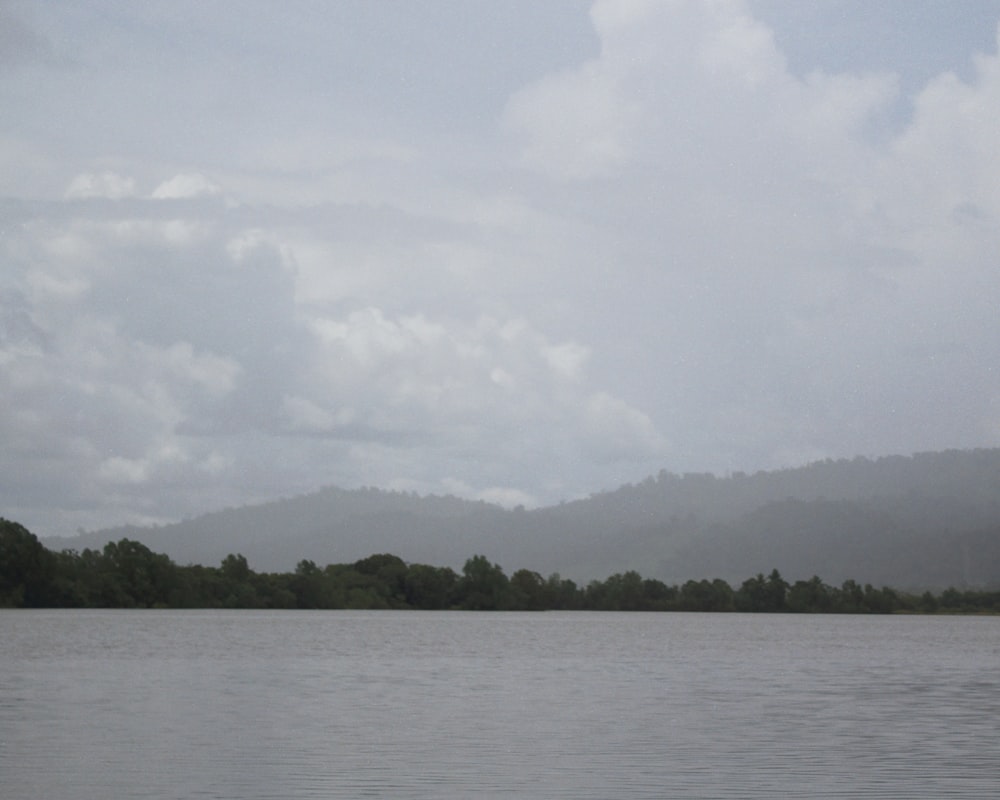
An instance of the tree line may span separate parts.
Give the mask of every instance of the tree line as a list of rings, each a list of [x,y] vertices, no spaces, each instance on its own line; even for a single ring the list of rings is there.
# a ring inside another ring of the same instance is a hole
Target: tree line
[[[555,573],[547,577],[523,568],[508,576],[501,567],[480,554],[467,559],[460,573],[448,567],[407,563],[393,554],[376,554],[349,564],[319,565],[303,559],[291,573],[257,573],[241,554],[229,554],[218,567],[181,565],[129,538],[107,544],[101,549],[50,551],[19,523],[0,519],[0,607],[335,609],[585,610],[834,613],[1000,613],[1000,591],[948,589],[936,595],[929,591],[919,595],[847,581],[839,587],[827,585],[819,577],[788,583],[777,570],[748,578],[735,588],[722,579],[691,580],[676,586],[629,571],[580,585]]]

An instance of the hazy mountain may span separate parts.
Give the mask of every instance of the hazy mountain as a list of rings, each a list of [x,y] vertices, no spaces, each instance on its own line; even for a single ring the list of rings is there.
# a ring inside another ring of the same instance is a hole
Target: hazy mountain
[[[48,547],[82,549],[125,537],[135,539],[181,563],[217,564],[228,553],[242,552],[256,570],[286,571],[305,558],[320,564],[353,561],[376,552],[392,552],[407,561],[459,567],[470,555],[482,553],[511,571],[523,567],[584,581],[631,569],[672,582],[705,577],[737,581],[775,566],[790,580],[819,575],[832,584],[848,579],[901,588],[1000,585],[1000,450],[977,450],[820,462],[798,469],[716,477],[706,474],[660,474],[645,481],[579,500],[537,510],[507,510],[485,503],[365,489],[350,491],[333,488],[261,505],[221,511],[176,524],[156,528],[126,527],[90,532],[77,538],[46,540]]]

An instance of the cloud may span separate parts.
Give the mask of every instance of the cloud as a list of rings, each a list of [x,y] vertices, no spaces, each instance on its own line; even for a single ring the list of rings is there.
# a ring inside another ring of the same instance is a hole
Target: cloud
[[[931,82],[916,98],[912,124],[894,141],[883,168],[879,189],[885,200],[885,211],[890,214],[902,241],[915,251],[933,243],[929,237],[955,232],[971,233],[970,246],[984,240],[985,226],[1000,216],[1000,169],[991,157],[1000,137],[992,120],[1000,101],[1000,58],[993,56],[976,56],[974,80],[967,84],[951,74],[942,75]],[[960,245],[957,236],[949,236],[934,253]]]
[[[51,43],[27,22],[15,13],[11,6],[5,4],[0,7],[0,69],[10,70],[32,64],[50,62],[55,59]]]
[[[103,492],[115,508],[131,506],[141,519],[164,519],[169,502],[215,504],[201,478],[233,482],[232,497],[273,493],[274,476],[244,470],[246,462],[286,463],[285,485],[307,488],[319,482],[409,484],[440,492],[447,485],[427,475],[448,476],[458,463],[472,466],[473,481],[464,496],[537,503],[536,495],[515,485],[521,470],[509,460],[519,448],[563,452],[574,439],[574,426],[589,413],[586,365],[591,349],[575,340],[552,340],[524,317],[497,318],[470,307],[467,313],[399,312],[350,299],[342,312],[324,296],[300,292],[300,281],[313,281],[335,266],[317,261],[315,273],[301,272],[299,231],[269,224],[250,209],[195,199],[162,215],[157,200],[132,197],[113,207],[89,205],[95,198],[65,198],[65,214],[36,218],[21,232],[19,270],[31,293],[21,298],[18,312],[49,350],[45,353],[9,352],[10,375],[22,381],[10,395],[16,407],[37,409],[38,419],[9,413],[6,424],[17,429],[26,449],[69,436],[79,444],[75,455],[63,463],[91,476],[75,502],[96,509]],[[45,415],[59,417],[63,425],[38,436]],[[335,475],[316,467],[333,453],[340,466]],[[60,398],[59,407],[36,402],[45,395]],[[581,448],[602,440],[596,427]],[[392,263],[379,265],[384,274],[392,274]]]
[[[573,379],[578,377],[590,354],[589,349],[574,342],[568,342],[542,348],[542,357],[548,362],[552,369],[564,377]]]
[[[210,395],[216,397],[230,393],[235,388],[239,375],[242,370],[238,363],[228,358],[219,357],[212,354],[195,354],[189,342],[176,342],[164,351],[152,351],[149,358],[162,358],[163,366],[173,372],[179,379],[189,381],[203,389]]]
[[[213,183],[203,175],[199,173],[178,174],[157,186],[151,195],[155,199],[170,199],[189,198],[220,193],[220,187]]]
[[[316,351],[317,362],[309,373],[326,379],[316,390],[330,393],[329,406],[343,406],[352,398],[351,408],[366,408],[369,425],[417,425],[447,440],[450,428],[466,437],[479,420],[490,420],[490,437],[502,427],[510,427],[512,436],[519,436],[526,415],[539,414],[555,422],[569,407],[587,402],[576,385],[588,350],[574,342],[552,343],[523,319],[501,320],[483,316],[469,323],[454,319],[429,320],[423,315],[389,318],[378,308],[365,308],[338,319],[321,316],[310,323],[322,348]]]
[[[0,193],[7,197],[31,197],[46,196],[46,190],[52,188],[57,184],[61,185],[61,179],[52,179],[52,173],[55,165],[51,157],[44,148],[26,138],[11,136],[4,136],[0,131]]]
[[[622,102],[613,76],[604,73],[598,63],[592,63],[574,72],[547,78],[512,98],[506,110],[506,123],[512,131],[523,136],[528,142],[522,154],[522,161],[527,165],[562,177],[583,179],[612,175],[629,157],[628,137],[635,113],[628,105]]]
[[[812,74],[801,80],[791,75],[769,29],[751,17],[743,2],[708,3],[682,0],[674,3],[596,3],[592,15],[601,40],[601,56],[572,70],[545,78],[513,95],[506,111],[506,125],[522,144],[521,162],[559,179],[631,178],[629,168],[639,170],[674,190],[682,185],[696,204],[707,191],[713,202],[754,192],[783,197],[782,185],[807,179],[837,180],[845,163],[855,160],[852,170],[864,170],[867,153],[855,135],[877,120],[897,91],[895,78],[887,74],[843,75]]]
[[[101,480],[111,483],[138,484],[146,482],[149,477],[149,464],[143,459],[129,459],[118,456],[114,456],[103,461],[99,466],[98,475]]]
[[[94,36],[95,18],[83,10],[78,32],[58,15],[39,16],[38,35],[61,48],[52,58],[8,65],[0,99],[10,111],[0,130],[0,429],[6,458],[0,477],[12,513],[64,530],[134,519],[161,520],[331,484],[387,486],[532,505],[588,493],[659,471],[757,469],[807,458],[999,444],[997,414],[1000,185],[995,118],[1000,104],[1000,68],[995,50],[905,96],[914,81],[872,58],[863,69],[791,68],[777,38],[749,4],[734,2],[608,2],[561,27],[560,50],[529,48],[513,64],[487,31],[465,27],[479,69],[452,113],[430,83],[412,96],[435,97],[434,110],[396,107],[411,95],[367,69],[385,55],[375,22],[366,48],[330,49],[328,18],[287,19],[263,3],[240,20],[254,49],[230,45],[231,16],[198,7],[199,37],[185,50],[150,30],[180,31],[189,15],[125,10],[139,40]],[[455,30],[412,17],[416,39],[453,45]],[[442,60],[417,71],[427,77],[452,68]]]
[[[326,343],[344,349],[351,359],[364,368],[391,358],[409,355],[420,349],[433,344],[441,339],[444,330],[438,325],[434,325],[421,316],[409,317],[396,321],[386,319],[381,310],[374,308],[367,308],[351,313],[346,320],[318,319],[314,321],[313,327],[318,336]]]
[[[354,421],[355,413],[352,409],[347,408],[335,409],[327,409],[308,399],[302,397],[286,396],[283,400],[283,407],[285,415],[292,430],[305,432],[322,433],[334,432],[349,425]]]
[[[536,497],[522,490],[511,487],[487,487],[479,490],[458,478],[446,477],[439,483],[443,490],[451,495],[465,499],[478,500],[499,505],[508,508],[532,508],[538,506],[538,501]]]
[[[591,18],[601,40],[601,55],[577,67],[547,76],[515,93],[510,99],[504,113],[504,121],[509,131],[524,142],[521,158],[522,163],[553,176],[568,179],[588,179],[612,176],[634,156],[631,138],[643,112],[629,88],[629,83],[651,52],[639,32],[657,13],[656,5],[642,2],[604,3],[593,5]]]
[[[589,434],[591,447],[600,458],[630,460],[638,453],[663,455],[667,452],[665,441],[648,415],[630,406],[624,401],[605,392],[596,392],[586,400],[583,429]]]
[[[80,199],[98,197],[113,199],[133,196],[135,192],[135,182],[133,178],[119,175],[113,172],[105,172],[97,174],[89,173],[80,174],[72,180],[65,193],[65,197],[73,199]]]

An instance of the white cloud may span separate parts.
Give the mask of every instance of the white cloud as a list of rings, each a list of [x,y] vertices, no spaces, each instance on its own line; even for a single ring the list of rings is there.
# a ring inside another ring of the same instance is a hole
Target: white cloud
[[[590,356],[590,349],[573,342],[568,342],[544,347],[541,353],[552,369],[562,376],[571,379],[578,378],[584,365]]]
[[[110,484],[135,485],[146,484],[164,471],[179,465],[186,465],[190,459],[186,450],[173,436],[156,436],[142,457],[132,458],[121,456],[112,456],[101,461],[97,471],[98,478]]]
[[[235,465],[235,459],[220,452],[216,451],[210,451],[202,460],[198,465],[200,470],[212,476],[218,476],[224,473]]]
[[[512,131],[528,140],[521,159],[529,166],[566,178],[585,179],[612,175],[629,157],[628,135],[634,122],[635,110],[621,99],[614,77],[605,73],[599,62],[593,62],[576,71],[546,78],[512,98],[506,110],[506,122]]]
[[[135,192],[135,182],[133,178],[125,176],[112,172],[103,172],[98,174],[88,173],[80,174],[72,180],[65,193],[65,197],[71,199],[79,199],[96,197],[101,198],[117,199],[134,196]]]
[[[721,179],[727,183],[717,189],[761,191],[760,182],[748,187],[740,177],[752,173],[760,181],[782,182],[818,173],[824,179],[837,177],[846,157],[864,154],[850,138],[895,96],[896,83],[891,75],[830,75],[815,73],[801,81],[790,75],[769,29],[751,17],[742,2],[627,3],[627,12],[615,3],[596,3],[593,15],[602,44],[600,57],[575,69],[543,79],[513,96],[506,112],[507,124],[523,143],[522,161],[551,176],[575,179],[618,177],[630,165],[665,173],[664,180],[702,181],[708,188]],[[702,192],[696,185],[686,185],[686,191]],[[832,156],[837,164],[823,163]]]
[[[372,376],[401,392],[424,393],[416,389],[416,384],[424,383],[426,388],[435,387],[427,396],[438,403],[442,387],[457,388],[455,402],[482,391],[492,394],[492,387],[533,389],[578,380],[590,350],[574,342],[551,343],[522,319],[502,321],[482,316],[470,325],[454,319],[432,320],[423,315],[389,317],[380,309],[370,307],[352,312],[340,319],[325,317],[312,319],[311,328],[326,348],[321,357],[331,370],[331,375],[343,380],[349,365],[360,371],[354,374]]]
[[[786,75],[786,63],[784,57],[777,51],[772,32],[749,15],[742,3],[730,2],[718,2],[711,4],[701,3],[701,11],[710,19],[700,49],[700,63],[711,73],[724,73],[741,82],[748,88],[759,87],[770,82],[784,80]]]
[[[177,218],[164,220],[152,218],[122,218],[113,221],[93,223],[88,225],[94,232],[102,236],[108,241],[121,245],[152,244],[163,244],[173,247],[186,247],[204,241],[211,231],[211,226],[207,221],[197,219]]]
[[[285,267],[291,269],[294,263],[294,259],[288,249],[280,233],[275,231],[261,228],[254,228],[241,231],[226,242],[225,247],[227,253],[232,260],[237,263],[243,263],[251,257],[264,251],[279,252]]]
[[[648,415],[632,407],[628,403],[605,392],[596,392],[587,399],[584,414],[584,426],[589,435],[590,445],[601,458],[633,460],[639,453],[645,454],[666,455],[665,441]]]
[[[363,367],[369,367],[392,356],[398,356],[440,337],[441,329],[428,323],[420,317],[405,318],[397,321],[387,319],[378,308],[367,308],[351,313],[344,322],[325,319],[314,320],[313,328],[324,341],[343,346],[349,355]]]
[[[310,432],[332,432],[341,427],[349,425],[355,420],[355,412],[349,408],[330,409],[324,408],[304,397],[292,396],[285,396],[283,400],[283,409],[292,430]]]
[[[478,500],[502,506],[508,508],[532,508],[539,505],[537,498],[531,494],[517,488],[495,486],[477,489],[461,479],[450,477],[446,477],[440,481],[441,487],[446,494],[469,500]]]
[[[76,300],[81,298],[86,292],[90,284],[86,279],[76,276],[64,276],[46,273],[42,267],[30,271],[26,276],[26,282],[34,296],[41,298],[59,300]]]
[[[499,386],[508,391],[512,391],[516,389],[517,383],[513,376],[504,369],[497,367],[490,372],[490,379]]]
[[[149,464],[143,459],[131,459],[115,456],[103,461],[99,466],[98,475],[101,479],[110,483],[139,484],[146,482],[149,477]]]
[[[966,245],[975,250],[976,244],[997,241],[989,232],[1000,218],[1000,166],[993,156],[1000,142],[995,116],[1000,103],[1000,56],[978,56],[975,80],[966,84],[953,75],[944,75],[931,82],[917,98],[912,124],[894,141],[883,166],[878,187],[881,204],[878,208],[895,226],[888,231],[899,236],[898,241],[918,253],[927,253],[935,258],[962,257],[973,253],[955,253],[954,248]]]
[[[472,324],[421,317],[392,319],[378,309],[369,308],[340,319],[318,319],[312,325],[323,345],[313,369],[309,400],[286,401],[286,410],[301,429],[330,430],[334,422],[323,409],[348,406],[355,410],[353,435],[378,436],[420,431],[417,442],[423,448],[425,439],[434,442],[434,448],[453,448],[479,454],[480,469],[492,464],[498,476],[512,476],[509,458],[538,450],[540,458],[567,457],[578,450],[623,463],[663,452],[663,438],[649,418],[606,390],[593,391],[582,370],[590,349],[575,342],[551,343],[522,317],[504,321],[482,316]],[[475,492],[463,491],[461,496],[477,496]]]
[[[452,65],[425,53],[425,85],[383,97],[385,84],[360,66],[384,61],[384,51],[348,51],[286,37],[323,22],[307,15],[296,23],[261,5],[246,20],[269,19],[263,47],[217,54],[249,69],[193,86],[176,78],[204,73],[204,64],[161,37],[95,53],[102,37],[72,36],[52,14],[53,42],[73,41],[93,66],[87,98],[78,98],[78,73],[51,71],[31,87],[13,75],[0,88],[7,114],[0,132],[0,323],[0,435],[8,459],[0,484],[32,513],[67,526],[167,518],[334,483],[406,487],[531,504],[579,495],[660,470],[753,469],[810,457],[996,444],[1000,380],[996,311],[1000,297],[1000,163],[997,159],[1000,68],[995,51],[905,97],[910,82],[885,60],[872,69],[789,68],[777,39],[744,2],[607,2],[592,7],[590,36],[539,47],[516,64],[478,38],[453,114],[427,111]],[[197,11],[208,40],[231,21],[210,9]],[[142,50],[178,69],[154,75],[131,55]],[[72,111],[79,122],[73,137],[47,135]],[[429,42],[455,43],[454,31],[419,29]],[[139,84],[156,103],[119,105]],[[55,493],[68,499],[58,516],[44,510]],[[188,119],[213,119],[193,132]]]
[[[94,257],[95,249],[89,235],[90,231],[81,229],[88,226],[73,223],[60,229],[41,224],[37,230],[37,241],[32,243],[53,258],[55,264],[33,264],[33,272],[40,275],[54,267],[66,269],[72,264],[90,261]]]
[[[220,193],[220,187],[200,173],[184,173],[175,176],[157,186],[151,195],[155,199],[173,199],[190,198],[205,195],[211,195]]]
[[[472,499],[475,499],[509,508],[534,508],[540,505],[536,496],[521,489],[510,487],[487,487],[478,491]]]
[[[209,353],[196,354],[189,342],[178,342],[163,350],[157,350],[146,348],[151,360],[162,360],[164,366],[180,379],[189,381],[199,386],[212,396],[219,397],[232,392],[242,371],[241,366],[231,359],[220,357]]]

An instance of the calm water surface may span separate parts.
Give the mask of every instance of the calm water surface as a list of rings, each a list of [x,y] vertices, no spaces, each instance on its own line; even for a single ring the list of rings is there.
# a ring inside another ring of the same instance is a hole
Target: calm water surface
[[[1000,796],[1000,618],[887,617],[570,613],[508,614],[437,612],[0,611],[0,795],[7,800],[105,800],[112,798],[460,798],[502,796],[540,798],[984,798]]]

